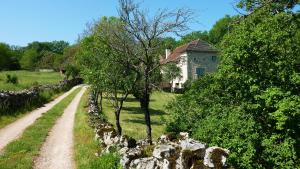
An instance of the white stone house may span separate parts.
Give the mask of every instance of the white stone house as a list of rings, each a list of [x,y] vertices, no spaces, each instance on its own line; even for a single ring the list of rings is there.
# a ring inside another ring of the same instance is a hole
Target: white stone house
[[[218,60],[218,51],[213,46],[206,42],[198,39],[193,41],[189,43],[178,47],[172,51],[166,48],[166,54],[165,58],[161,60],[161,64],[166,64],[170,62],[174,62],[178,64],[176,65],[181,68],[181,77],[173,80],[172,88],[175,89],[175,88],[179,89],[183,88],[183,84],[188,80],[193,80],[199,78],[204,75],[208,73],[212,73],[217,70]]]

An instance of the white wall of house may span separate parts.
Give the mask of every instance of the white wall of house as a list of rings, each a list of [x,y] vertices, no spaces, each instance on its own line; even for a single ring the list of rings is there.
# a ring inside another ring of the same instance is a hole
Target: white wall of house
[[[188,66],[187,53],[185,52],[180,55],[180,61],[177,65],[179,68],[180,66],[181,72],[181,77],[179,78],[174,79],[172,86],[172,88],[182,88],[184,83],[188,80]]]

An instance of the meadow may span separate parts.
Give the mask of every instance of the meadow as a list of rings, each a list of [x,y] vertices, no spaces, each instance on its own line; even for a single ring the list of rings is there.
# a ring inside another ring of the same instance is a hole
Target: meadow
[[[0,90],[4,90],[15,91],[21,90],[32,87],[34,85],[54,84],[60,82],[58,81],[63,80],[63,77],[57,72],[35,72],[20,70],[22,71],[0,71]],[[17,76],[18,82],[17,84],[8,83],[6,82],[7,76],[7,75],[16,76]]]
[[[142,139],[146,138],[146,128],[145,124],[144,113],[141,111],[139,102],[134,97],[130,95],[127,99],[121,112],[120,119],[121,126],[123,130],[123,134],[128,135],[137,139]],[[169,116],[169,112],[167,112],[166,105],[168,102],[175,98],[176,94],[157,91],[151,95],[150,107],[151,123],[153,140],[155,140],[163,134],[165,133],[165,129],[167,120]],[[108,100],[104,99],[103,104],[103,109],[104,113],[108,119],[112,124],[115,124],[115,116],[113,112],[113,108]]]

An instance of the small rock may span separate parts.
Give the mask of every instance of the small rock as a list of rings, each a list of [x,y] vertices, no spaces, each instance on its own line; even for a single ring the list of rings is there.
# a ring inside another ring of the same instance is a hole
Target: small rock
[[[120,155],[124,155],[126,153],[128,153],[126,152],[130,149],[128,147],[124,147],[120,149],[119,152]]]
[[[156,157],[157,159],[161,159],[173,157],[175,155],[176,151],[175,147],[171,146],[173,145],[168,145],[164,144],[163,145],[159,145],[155,147],[153,153],[153,157]]]
[[[226,166],[226,162],[227,158],[229,155],[229,150],[218,147],[210,147],[206,149],[205,154],[204,161],[204,165],[213,168],[221,168],[225,166]]]
[[[189,133],[185,132],[180,132],[179,136],[180,134],[180,140],[187,140],[189,137]]]
[[[161,144],[162,144],[166,143],[170,141],[167,136],[168,135],[162,135],[159,139],[158,143],[159,142]]]

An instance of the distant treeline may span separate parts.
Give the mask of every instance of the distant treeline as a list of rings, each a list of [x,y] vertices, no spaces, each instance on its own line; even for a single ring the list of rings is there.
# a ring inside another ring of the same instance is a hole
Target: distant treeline
[[[67,42],[63,41],[41,42],[34,41],[36,42],[29,43],[26,47],[11,46],[7,44],[0,42],[0,70],[14,70],[23,69],[27,70],[48,69],[53,69],[58,71],[62,68],[66,68],[70,65],[74,65],[75,55],[79,48],[79,44],[71,45]],[[178,40],[172,37],[166,37],[162,39],[164,45],[161,52],[163,55],[164,51],[163,50],[167,48],[172,49],[196,39],[201,39],[210,43],[217,46],[222,39],[225,34],[230,30],[234,21],[236,17],[234,15],[233,17],[226,15],[226,16],[217,21],[210,31],[194,31],[184,36]]]
[[[27,70],[46,69],[53,69],[57,71],[62,68],[73,62],[76,49],[76,45],[71,46],[68,42],[62,41],[54,41],[52,42],[34,42],[30,43],[25,47],[11,46],[4,43],[0,43],[0,70],[16,70],[23,69]]]

